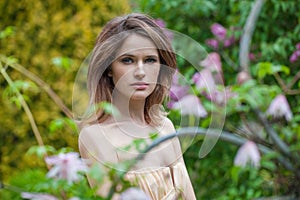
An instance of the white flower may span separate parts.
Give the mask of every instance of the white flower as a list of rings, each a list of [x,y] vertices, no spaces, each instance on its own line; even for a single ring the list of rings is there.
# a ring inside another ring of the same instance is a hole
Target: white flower
[[[56,155],[56,156],[47,157],[45,160],[48,165],[54,165],[48,173],[47,176],[50,177],[58,177],[58,178],[67,180],[69,182],[77,181],[80,177],[81,176],[77,173],[80,172],[86,172],[88,169],[87,165],[79,158],[79,154],[75,152],[71,152],[69,153]]]
[[[216,84],[213,77],[212,73],[210,69],[204,68],[206,69],[201,70],[201,72],[198,72],[193,75],[192,80],[194,82],[196,86],[199,91],[203,91],[203,90],[207,92],[207,93],[211,93],[211,92],[215,91],[216,87]]]
[[[223,84],[223,79],[222,64],[221,59],[219,54],[215,52],[211,52],[213,53],[209,53],[205,59],[201,61],[200,62],[199,64],[204,67],[208,69],[212,72],[213,80],[214,78],[215,83],[219,84]]]
[[[266,112],[267,115],[272,115],[274,118],[285,117],[286,120],[289,121],[292,119],[293,115],[291,111],[290,107],[286,98],[284,95],[280,94],[281,95],[276,96],[274,100],[271,103],[267,111]]]
[[[138,188],[132,188],[134,187],[130,188],[126,190],[122,193],[121,194],[119,200],[150,200],[150,197],[143,192],[142,190]]]
[[[234,159],[234,165],[239,166],[245,167],[248,163],[253,166],[255,167],[259,167],[260,165],[260,154],[257,145],[252,141],[248,141],[242,145],[239,149]]]
[[[205,117],[207,116],[207,112],[203,106],[202,105],[198,97],[190,94],[183,97],[177,102],[176,101],[173,105],[173,108],[176,109],[180,110],[182,115],[193,115],[197,117]]]
[[[40,193],[36,193],[22,192],[21,195],[21,197],[25,199],[36,200],[57,200],[59,199],[54,196],[47,194]]]

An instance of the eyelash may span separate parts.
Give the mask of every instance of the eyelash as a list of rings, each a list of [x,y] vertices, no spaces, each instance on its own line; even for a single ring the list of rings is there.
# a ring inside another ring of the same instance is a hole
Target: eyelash
[[[129,58],[125,57],[127,58],[123,58],[122,57],[121,62],[125,64],[130,64],[134,62],[135,61],[131,58]],[[153,58],[147,58],[145,61],[145,63],[156,63],[157,61],[157,59]]]
[[[156,63],[158,61],[154,58],[148,58],[145,60],[151,63]]]
[[[132,58],[122,58],[121,61],[122,63],[126,64],[130,64],[134,61],[133,60]]]

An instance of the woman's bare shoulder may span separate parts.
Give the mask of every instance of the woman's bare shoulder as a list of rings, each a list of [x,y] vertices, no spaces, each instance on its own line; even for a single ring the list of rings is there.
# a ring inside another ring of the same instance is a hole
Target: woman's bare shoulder
[[[162,121],[161,130],[161,134],[163,135],[170,134],[175,132],[175,128],[173,123],[168,117],[164,117]]]
[[[103,137],[105,131],[103,126],[99,124],[92,124],[94,125],[89,125],[84,127],[80,130],[79,137],[80,140],[88,139],[88,138],[90,139],[94,137]]]

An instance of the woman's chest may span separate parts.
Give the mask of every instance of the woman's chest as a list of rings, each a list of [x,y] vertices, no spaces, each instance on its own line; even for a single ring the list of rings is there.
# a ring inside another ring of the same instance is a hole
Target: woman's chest
[[[133,159],[136,159],[139,154],[149,145],[153,142],[151,135],[155,134],[154,130],[149,128],[145,129],[141,129],[134,134],[126,132],[121,128],[116,129],[112,130],[105,135],[106,144],[110,150],[110,154],[115,156],[114,160],[117,162],[120,162]],[[139,169],[149,167],[163,167],[169,165],[176,160],[176,157],[172,142],[168,141],[154,148],[150,151],[143,155],[143,159],[138,161],[135,167]],[[112,155],[109,159],[114,157]]]

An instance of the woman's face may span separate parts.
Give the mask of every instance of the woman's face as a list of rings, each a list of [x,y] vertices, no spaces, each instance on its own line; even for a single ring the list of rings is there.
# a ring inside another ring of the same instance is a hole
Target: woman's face
[[[111,76],[115,85],[115,92],[123,94],[122,95],[131,99],[138,100],[146,99],[153,91],[156,85],[158,76],[159,75],[160,65],[159,55],[155,45],[154,45],[152,41],[145,37],[136,34],[132,34],[125,40],[118,52],[116,60],[112,63],[111,68],[111,72],[109,72],[109,76]]]

